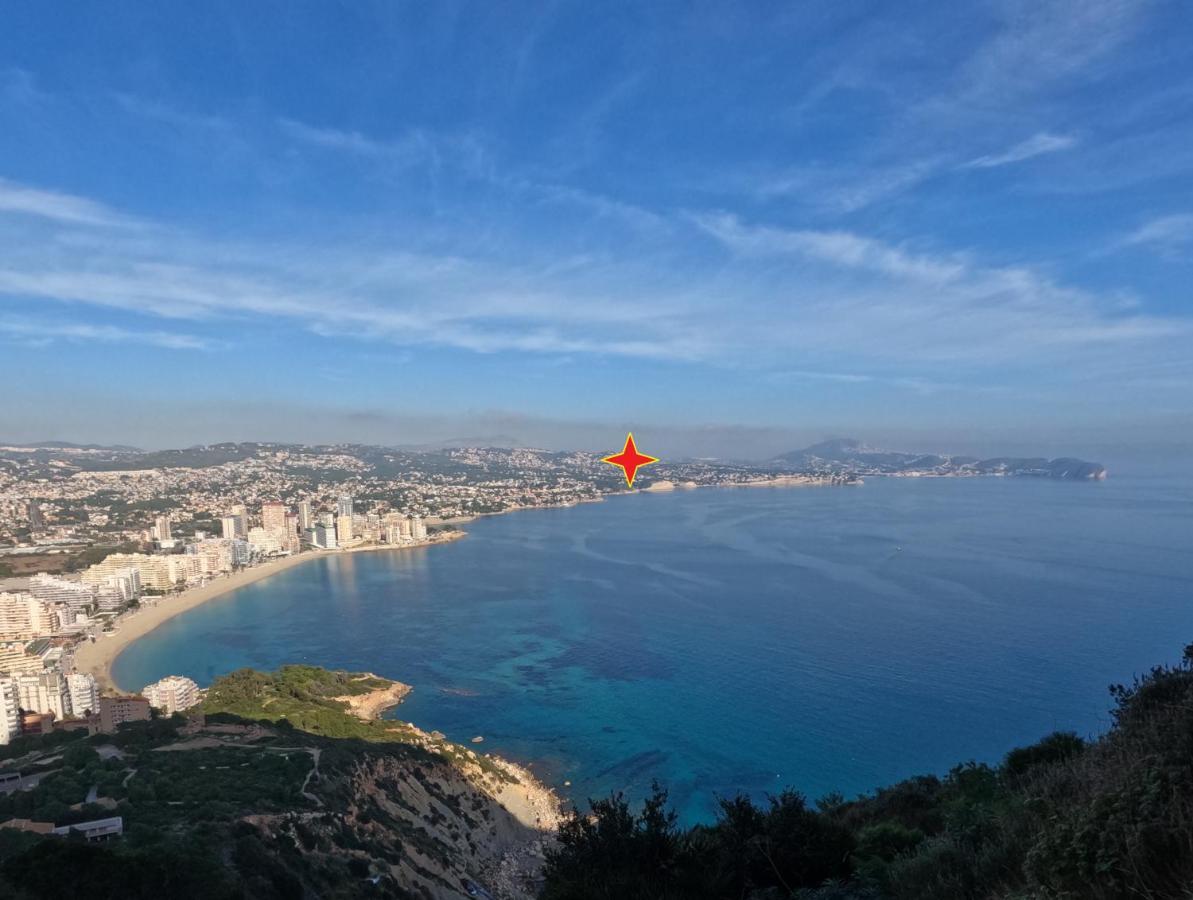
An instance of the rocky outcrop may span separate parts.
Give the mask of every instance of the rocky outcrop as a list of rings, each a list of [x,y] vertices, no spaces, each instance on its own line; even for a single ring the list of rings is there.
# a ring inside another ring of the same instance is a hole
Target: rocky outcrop
[[[217,680],[208,694],[209,717],[232,714],[240,718],[275,723],[265,726],[283,743],[272,752],[308,751],[314,764],[300,791],[310,804],[273,815],[254,815],[245,819],[277,859],[286,860],[289,848],[303,848],[301,866],[286,864],[318,896],[355,896],[358,891],[328,890],[346,870],[387,889],[383,895],[453,900],[475,896],[531,900],[547,848],[563,816],[559,799],[523,767],[451,742],[439,733],[428,733],[406,722],[377,718],[382,711],[399,703],[411,687],[368,673],[331,672],[308,666],[287,666],[272,674],[243,670]]]

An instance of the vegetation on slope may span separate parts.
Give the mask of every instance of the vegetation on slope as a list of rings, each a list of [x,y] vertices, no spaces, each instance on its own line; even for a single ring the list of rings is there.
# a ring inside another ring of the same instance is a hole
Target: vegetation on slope
[[[222,715],[263,722],[329,738],[347,738],[373,742],[412,744],[460,765],[474,765],[498,780],[509,781],[510,775],[487,758],[436,736],[427,735],[407,724],[396,720],[362,719],[350,714],[345,703],[337,698],[384,689],[394,682],[374,676],[333,671],[307,665],[287,665],[270,674],[250,669],[238,670],[217,680],[208,691],[203,706],[204,713],[217,718]]]
[[[37,787],[0,798],[0,821],[15,816],[60,824],[115,814],[125,818],[125,838],[101,847],[0,828],[0,896],[19,898],[157,898],[461,897],[492,874],[501,849],[527,836],[458,772],[460,765],[482,759],[406,726],[354,719],[337,699],[390,683],[294,665],[269,675],[243,670],[218,681],[208,697],[206,728],[185,727],[182,717],[129,724],[114,736],[59,733],[10,745],[5,768],[45,773]],[[997,767],[967,762],[943,776],[913,778],[854,800],[831,795],[813,804],[789,791],[760,804],[742,797],[724,799],[716,823],[680,829],[660,788],[639,811],[615,795],[566,820],[546,865],[542,900],[779,900],[1103,900],[1193,897],[1193,645],[1182,662],[1113,688],[1113,726],[1093,742],[1062,732],[1010,753]]]
[[[637,814],[619,796],[591,804],[590,815],[574,815],[561,831],[559,846],[549,855],[543,900],[662,900],[666,898],[802,898],[806,900],[976,900],[1186,898],[1193,896],[1193,648],[1190,644],[1180,666],[1156,668],[1132,684],[1113,686],[1113,726],[1105,736],[1089,743],[1070,733],[1056,733],[1032,746],[1012,751],[998,767],[970,763],[954,768],[945,778],[917,777],[850,802],[833,795],[811,806],[800,795],[788,791],[761,807],[742,797],[722,801],[718,822],[686,830],[678,828],[660,788]]]
[[[465,897],[466,881],[491,877],[508,851],[538,838],[538,833],[513,819],[493,798],[493,789],[514,781],[490,759],[397,722],[356,718],[341,698],[391,690],[396,684],[383,678],[290,665],[272,674],[243,670],[217,680],[208,693],[202,719],[179,716],[126,724],[114,735],[87,736],[82,730],[22,738],[7,747],[4,769],[42,777],[36,787],[0,797],[0,823],[15,817],[60,825],[117,815],[124,819],[124,837],[99,847],[0,827],[0,896],[26,900],[70,897],[172,900],[242,898]]]
[[[348,714],[345,704],[335,698],[383,689],[392,683],[384,679],[302,665],[288,665],[273,673],[264,673],[249,669],[238,670],[216,681],[208,691],[202,709],[209,716],[227,716],[256,721],[264,721],[331,738],[352,738],[369,741],[393,741],[414,736],[414,730],[400,722],[381,720],[364,720]]]

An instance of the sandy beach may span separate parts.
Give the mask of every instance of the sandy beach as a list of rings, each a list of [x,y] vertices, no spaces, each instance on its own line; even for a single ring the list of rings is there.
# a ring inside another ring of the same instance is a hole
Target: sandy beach
[[[94,674],[101,690],[113,691],[124,687],[139,690],[141,686],[117,686],[111,678],[111,666],[115,659],[128,645],[146,635],[170,619],[231,591],[269,577],[309,561],[336,554],[383,550],[420,549],[463,537],[464,532],[449,532],[439,540],[413,546],[373,545],[336,551],[310,552],[269,561],[188,589],[176,595],[153,599],[153,605],[143,605],[137,611],[123,615],[117,620],[117,631],[101,634],[93,643],[89,640],[77,646],[74,653],[74,667],[79,671]]]

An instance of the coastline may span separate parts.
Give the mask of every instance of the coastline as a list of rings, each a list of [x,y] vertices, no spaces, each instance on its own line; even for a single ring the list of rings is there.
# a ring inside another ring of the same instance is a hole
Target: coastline
[[[230,592],[257,582],[312,560],[335,555],[384,550],[396,551],[425,548],[463,538],[465,532],[446,532],[450,537],[415,545],[371,545],[331,551],[308,552],[272,560],[187,589],[178,594],[160,598],[152,605],[143,606],[134,612],[124,614],[117,619],[117,631],[100,633],[93,642],[89,639],[76,646],[73,660],[75,670],[93,675],[101,692],[122,689],[112,679],[111,668],[116,659],[129,645],[152,632],[170,619]]]
[[[307,561],[339,553],[350,553],[420,549],[460,539],[468,534],[462,531],[449,531],[437,540],[415,545],[374,544],[319,552],[310,551],[270,561],[186,590],[177,595],[160,599],[153,605],[120,617],[118,631],[101,633],[94,642],[88,640],[75,647],[73,669],[94,675],[101,692],[122,690],[112,679],[111,670],[116,659],[127,647],[174,617],[239,588],[249,585]],[[652,493],[670,493],[674,490],[687,490],[703,487],[763,487],[822,486],[823,482],[801,480],[803,476],[780,476],[773,479],[718,485],[698,485],[685,482],[659,488],[647,487],[615,492],[579,501],[583,503],[604,502],[610,497]],[[443,518],[433,516],[427,520],[430,525],[461,525],[481,518],[537,509],[568,508],[576,503],[546,506],[516,506],[501,510]]]

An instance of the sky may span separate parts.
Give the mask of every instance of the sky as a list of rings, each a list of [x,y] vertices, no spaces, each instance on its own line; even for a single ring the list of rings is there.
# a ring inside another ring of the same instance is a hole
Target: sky
[[[1160,0],[977,0],[965,3],[642,3],[266,2],[50,4],[6,2],[0,46],[0,441],[55,439],[162,447],[226,440],[347,441],[405,444],[468,440],[606,449],[632,427],[647,453],[765,456],[825,437],[847,435],[902,449],[1090,455],[1109,448],[1182,452],[1193,443],[1193,4]]]

